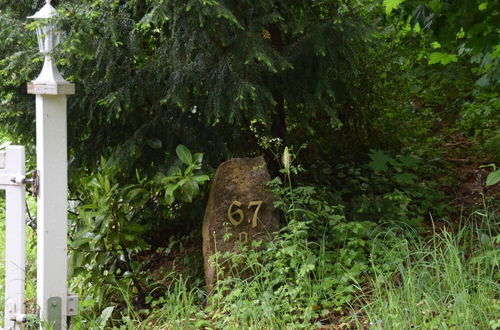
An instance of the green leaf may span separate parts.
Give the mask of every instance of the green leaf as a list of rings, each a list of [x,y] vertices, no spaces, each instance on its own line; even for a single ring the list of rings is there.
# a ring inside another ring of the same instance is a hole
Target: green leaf
[[[387,164],[393,159],[387,155],[382,151],[378,150],[372,150],[369,155],[369,157],[373,160],[367,165],[376,173],[377,173],[388,170],[388,168]]]
[[[210,179],[208,175],[200,175],[198,176],[194,176],[193,178],[196,182],[201,183],[202,183],[209,180]]]
[[[139,187],[140,188],[135,188],[131,190],[127,193],[128,200],[132,200],[136,198],[141,194],[145,193],[145,191],[144,189]]]
[[[187,181],[182,187],[186,193],[192,196],[196,196],[199,192],[199,187],[198,183],[194,180],[189,180],[191,181]]]
[[[159,149],[162,147],[162,143],[161,140],[157,139],[153,139],[148,141],[148,145],[153,149]]]
[[[129,232],[137,233],[141,233],[144,232],[145,228],[145,227],[140,224],[136,223],[131,223],[133,224],[128,224],[125,226],[125,230]]]
[[[170,184],[170,183],[179,181],[182,176],[183,175],[173,175],[166,177],[162,178],[161,183],[164,184]]]
[[[184,176],[191,176],[192,173],[197,166],[196,164],[192,164],[188,166],[184,171]]]
[[[123,234],[123,238],[127,241],[132,242],[136,240],[136,237],[134,235],[128,234]]]
[[[416,168],[419,163],[420,163],[420,159],[414,156],[409,155],[405,155],[398,158],[398,159],[404,167],[409,168]]]
[[[168,185],[168,186],[166,190],[166,196],[173,196],[174,191],[179,187],[179,184],[172,184]]]
[[[203,159],[203,155],[204,157],[203,153],[196,153],[193,155],[193,159],[195,163],[201,164],[201,163]]]
[[[179,145],[178,145],[176,149],[176,153],[178,157],[184,164],[189,165],[193,162],[192,154],[191,153],[188,148],[181,144]]]
[[[497,184],[499,181],[500,183],[500,169],[490,173],[487,178],[486,182],[486,186],[491,186]]]
[[[416,175],[409,173],[403,173],[399,174],[395,174],[394,178],[397,183],[404,184],[413,184],[418,177]]]
[[[192,201],[192,195],[187,193],[185,190],[181,189],[177,190],[176,189],[175,197],[182,201],[187,203],[191,203]]]
[[[401,4],[406,0],[384,0],[385,11],[387,15],[388,15]]]
[[[169,168],[166,174],[170,177],[173,176],[182,175],[182,172],[178,165],[179,164],[175,164]],[[178,162],[177,160],[176,162]]]
[[[490,80],[488,76],[488,74],[485,74],[474,83],[479,87],[485,87],[489,85],[490,84]]]
[[[165,194],[165,203],[168,205],[172,205],[170,204],[174,203],[175,199],[173,195],[171,195]]]
[[[114,306],[110,306],[106,308],[105,308],[101,314],[99,318],[100,328],[102,329],[106,328],[106,325],[108,320],[111,316],[114,309]]]
[[[453,62],[457,62],[457,56],[453,54],[449,54],[441,52],[435,52],[430,54],[429,59],[429,64],[441,64],[445,65],[450,63]]]
[[[237,26],[238,28],[243,29],[245,28],[239,23],[237,18],[234,15],[227,7],[220,5],[219,4],[216,8],[217,14],[218,17],[222,17],[228,20]]]

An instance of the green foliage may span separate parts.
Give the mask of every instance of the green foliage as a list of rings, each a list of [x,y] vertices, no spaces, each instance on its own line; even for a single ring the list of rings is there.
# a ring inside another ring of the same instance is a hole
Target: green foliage
[[[453,54],[449,54],[440,52],[434,52],[429,55],[429,64],[434,64],[439,63],[445,65],[453,62],[457,62],[457,56]]]
[[[119,310],[114,306],[109,306],[103,309],[101,313],[89,315],[89,300],[85,301],[80,315],[72,321],[72,328],[77,329],[102,329],[106,328],[121,329],[190,329],[199,328],[203,325],[211,324],[203,319],[206,316],[202,310],[202,302],[205,294],[199,286],[192,287],[193,282],[198,283],[191,278],[186,278],[181,274],[169,273],[164,275],[163,280],[170,282],[164,289],[159,286],[155,287],[151,290],[151,294],[146,297],[146,301],[152,309],[144,309],[140,310],[134,309],[133,298],[128,292],[123,291],[123,298],[129,309]],[[161,291],[160,295],[157,291]],[[196,319],[192,318],[196,315]]]
[[[371,221],[383,224],[392,223],[401,223],[408,224],[418,229],[426,216],[430,213],[437,215],[444,214],[446,207],[443,203],[444,195],[438,190],[437,182],[431,179],[425,179],[426,173],[432,172],[436,170],[432,165],[426,164],[418,157],[410,155],[400,155],[393,157],[380,150],[372,150],[369,155],[371,161],[362,168],[354,168],[347,165],[338,165],[336,169],[339,185],[343,186],[347,184],[347,188],[341,190],[341,198],[347,202],[347,215],[349,219],[360,221]]]
[[[313,325],[318,326],[323,322],[331,322],[331,312],[345,306],[351,301],[356,290],[355,285],[369,265],[370,237],[376,224],[369,222],[347,222],[344,216],[342,207],[324,201],[314,187],[302,186],[293,188],[276,178],[269,185],[277,195],[276,207],[283,211],[288,223],[270,243],[254,242],[248,245],[241,245],[236,253],[215,254],[212,261],[219,264],[218,270],[225,269],[218,281],[210,298],[211,304],[208,311],[220,327],[233,327],[308,328]],[[290,172],[297,171],[297,167],[291,165]]]
[[[484,163],[498,163],[500,149],[498,83],[500,79],[500,61],[498,0],[416,0],[222,1],[53,0],[60,13],[58,22],[67,34],[63,44],[52,53],[65,77],[77,85],[77,95],[69,99],[70,222],[72,287],[81,295],[82,314],[74,320],[74,328],[87,329],[110,327],[125,329],[176,328],[318,328],[339,320],[339,315],[354,303],[353,315],[361,311],[360,328],[366,315],[374,327],[404,328],[413,326],[450,327],[466,324],[473,328],[495,327],[497,285],[491,271],[498,269],[498,235],[481,227],[481,235],[436,233],[430,243],[414,237],[429,216],[447,216],[447,206],[438,185],[457,175],[441,166],[444,152],[435,146],[457,131],[477,141],[485,150]],[[195,238],[204,207],[206,175],[227,158],[265,153],[273,175],[278,174],[278,163],[269,150],[268,144],[301,145],[307,140],[308,145],[295,160],[293,152],[286,155],[281,176],[270,183],[287,223],[270,243],[253,243],[214,260],[228,265],[229,277],[220,280],[212,296],[207,298],[201,284],[199,255],[191,253],[180,261],[188,269],[157,270],[144,260],[153,255],[161,255],[184,243],[173,232]],[[33,14],[45,1],[0,1],[0,136],[27,145],[31,154],[34,131],[34,98],[25,94],[25,83],[37,75],[43,62],[37,50],[33,24],[27,23],[26,16]],[[498,183],[498,171],[493,170],[485,182],[491,186]],[[307,164],[308,172],[292,164],[296,161]],[[161,281],[152,277],[156,270],[164,275]],[[205,154],[193,153],[180,142]],[[355,303],[361,289],[366,295]],[[294,183],[289,176],[301,173]]]
[[[377,262],[372,263],[371,270],[374,275],[371,279],[371,285],[360,297],[363,307],[361,312],[367,316],[372,329],[425,327],[436,328],[487,329],[497,322],[500,309],[497,299],[500,292],[499,282],[498,219],[495,215],[495,209],[479,211],[469,219],[464,219],[466,224],[454,233],[445,227],[442,231],[434,231],[429,239],[415,237],[407,240],[401,240],[389,249],[383,249]],[[389,264],[395,266],[394,271],[388,272],[382,265]]]
[[[184,205],[191,202],[195,196],[199,194],[199,186],[208,180],[207,175],[196,175],[201,168],[202,154],[193,155],[185,146],[179,145],[177,149],[180,162],[176,162],[171,168],[167,176],[160,172],[152,178],[141,177],[137,171],[137,184],[120,184],[120,169],[105,159],[101,159],[99,171],[82,178],[80,188],[76,194],[78,200],[73,202],[75,214],[71,223],[70,263],[73,276],[78,278],[77,285],[88,294],[102,300],[95,303],[99,306],[115,294],[118,289],[131,286],[134,292],[144,299],[146,294],[145,289],[143,265],[136,257],[139,252],[146,250],[150,247],[148,233],[154,231],[155,227],[177,215]],[[104,287],[110,292],[103,291]]]
[[[406,0],[384,0],[384,4],[386,8],[385,10],[387,15],[388,15],[402,3]]]
[[[487,178],[486,185],[489,186],[497,184],[499,181],[500,183],[500,170],[496,170],[496,171],[490,173]]]
[[[497,184],[499,181],[500,183],[500,169],[497,169],[496,165],[494,164],[489,164],[491,165],[486,165],[481,167],[492,167],[493,169],[493,170],[487,177],[486,182],[486,186],[491,186]]]
[[[184,171],[176,166],[172,167],[169,171],[169,175],[165,177],[161,175],[157,178],[166,186],[165,199],[168,204],[172,204],[175,200],[178,200],[189,203],[199,194],[199,185],[209,180],[208,175],[194,175],[194,171],[200,170],[203,157],[203,154],[199,153],[192,155],[190,151],[184,145],[179,145],[176,149],[177,156],[187,167]]]
[[[472,71],[477,75],[478,79],[476,83],[478,87],[497,86],[500,82],[500,13],[498,9],[500,4],[498,0],[485,0],[463,1],[439,0],[433,1],[405,0],[401,11],[411,17],[412,25],[431,31],[431,38],[439,42],[447,52],[439,52],[431,54],[430,63],[436,63],[447,64],[457,61],[457,56],[467,59],[473,67]]]
[[[74,168],[94,170],[99,159],[125,144],[152,147],[139,151],[144,156],[137,160],[131,152],[123,162],[136,163],[134,167],[147,168],[158,156],[154,154],[158,147],[171,151],[181,142],[204,151],[210,150],[207,161],[214,166],[231,155],[258,150],[254,135],[248,129],[249,122],[258,122],[259,135],[286,137],[302,137],[304,128],[311,134],[315,134],[317,121],[324,119],[330,129],[339,126],[340,116],[345,126],[352,126],[364,116],[354,114],[351,105],[364,95],[357,80],[364,80],[363,71],[366,50],[370,47],[372,29],[366,18],[377,9],[371,0],[319,1],[313,5],[298,1],[287,3],[272,0],[252,1],[147,1],[73,0],[54,3],[60,12],[59,22],[66,33],[65,41],[54,54],[65,77],[77,85],[78,95],[69,100],[69,142]],[[10,78],[0,80],[0,118],[14,134],[30,142],[34,132],[33,97],[25,95],[25,83],[35,77],[41,65],[41,57],[36,54],[36,43],[32,24],[26,26],[26,17],[34,12],[43,1],[29,1],[13,4],[0,0],[0,31],[7,37],[0,40],[0,75]],[[364,111],[363,107],[354,107],[356,113]]]
[[[99,327],[103,329],[105,328],[107,323],[111,316],[114,308],[115,307],[111,306],[104,309],[99,318]]]
[[[498,134],[498,125],[500,122],[500,96],[496,93],[483,93],[471,102],[467,102],[460,114],[458,124],[458,128],[476,138],[481,142],[488,141],[488,139],[494,138],[495,134]],[[500,153],[500,148],[495,152]]]

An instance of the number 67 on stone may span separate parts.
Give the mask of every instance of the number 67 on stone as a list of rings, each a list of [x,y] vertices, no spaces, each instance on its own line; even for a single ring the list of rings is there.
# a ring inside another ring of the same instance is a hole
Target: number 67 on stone
[[[238,226],[243,220],[245,216],[243,211],[241,209],[237,209],[233,211],[233,207],[237,207],[237,208],[241,207],[242,203],[238,201],[233,201],[229,207],[227,213],[228,219],[234,226]],[[252,220],[252,228],[255,228],[257,225],[258,213],[262,204],[263,204],[263,201],[253,201],[248,204],[248,208],[249,210],[252,206],[256,206],[256,207]],[[235,214],[239,216],[239,220],[238,221],[234,218]],[[249,222],[250,224],[250,219]]]

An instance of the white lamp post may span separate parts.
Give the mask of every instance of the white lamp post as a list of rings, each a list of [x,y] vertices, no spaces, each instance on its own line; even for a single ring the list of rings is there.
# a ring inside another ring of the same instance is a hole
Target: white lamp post
[[[37,302],[40,311],[40,318],[54,330],[67,328],[67,203],[67,95],[74,95],[75,85],[64,80],[53,61],[50,53],[60,41],[60,32],[51,20],[57,13],[48,0],[45,4],[35,15],[28,17],[40,21],[37,33],[40,51],[45,56],[43,68],[40,74],[35,80],[28,84],[28,94],[36,94],[36,140],[37,168],[39,172],[39,187],[37,209]]]

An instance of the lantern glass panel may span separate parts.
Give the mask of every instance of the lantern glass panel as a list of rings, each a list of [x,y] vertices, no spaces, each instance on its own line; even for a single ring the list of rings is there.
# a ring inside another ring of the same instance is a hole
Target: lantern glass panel
[[[39,49],[41,53],[46,54],[53,50],[60,42],[60,33],[58,29],[53,25],[49,23],[37,27],[36,31],[39,45]]]

